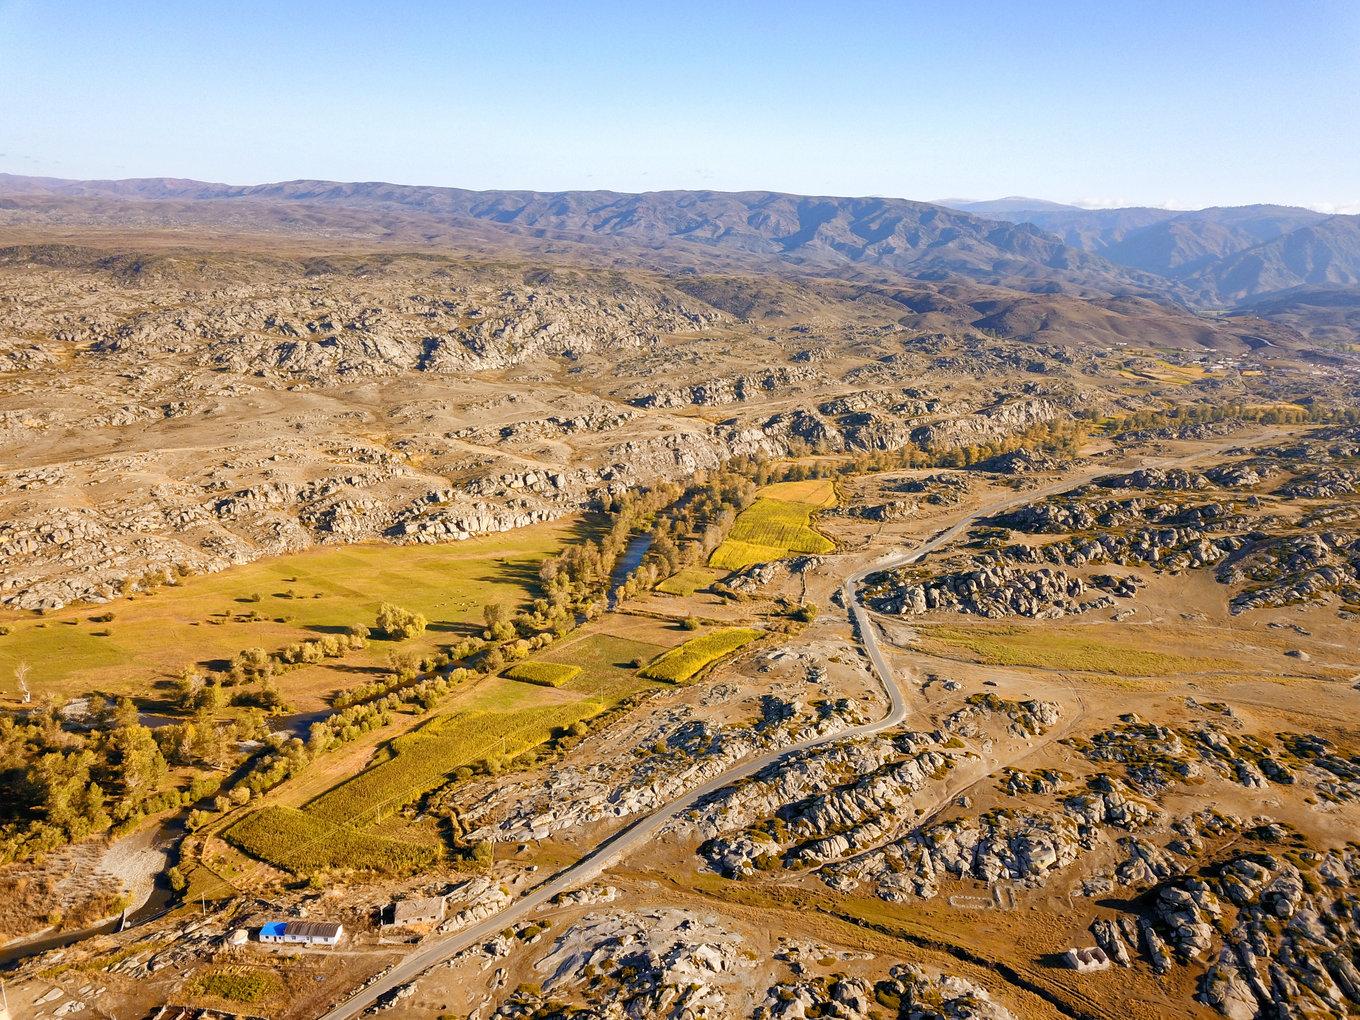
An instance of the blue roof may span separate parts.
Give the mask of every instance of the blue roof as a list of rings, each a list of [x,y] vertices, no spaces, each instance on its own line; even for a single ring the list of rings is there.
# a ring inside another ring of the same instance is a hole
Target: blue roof
[[[282,936],[287,922],[279,921],[265,923],[261,928],[260,936]]]

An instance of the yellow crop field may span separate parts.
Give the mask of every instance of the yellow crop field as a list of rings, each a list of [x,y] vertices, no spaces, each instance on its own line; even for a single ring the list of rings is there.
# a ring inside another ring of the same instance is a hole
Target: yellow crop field
[[[709,561],[711,566],[727,570],[734,570],[800,553],[817,554],[830,552],[835,548],[832,542],[813,528],[811,522],[816,511],[836,505],[834,482],[818,479],[774,484],[761,489],[755,502],[740,514],[727,538],[712,554]]]
[[[696,592],[706,588],[715,581],[723,576],[722,572],[704,566],[690,566],[682,569],[657,585],[657,590],[664,593],[684,597],[692,595]]]
[[[590,699],[563,704],[528,708],[506,712],[472,711],[437,717],[390,742],[390,756],[304,805],[304,812],[338,825],[362,826],[381,819],[443,783],[453,770],[494,756],[511,757],[549,739],[557,728],[570,726],[601,711],[601,704]]]
[[[726,628],[692,639],[658,657],[639,672],[642,677],[673,683],[682,683],[691,679],[706,667],[759,637],[762,632],[752,628]]]
[[[503,674],[509,678],[541,686],[552,687],[561,687],[573,680],[583,672],[580,666],[561,663],[527,661],[516,664]]]
[[[307,874],[330,868],[347,868],[394,873],[403,873],[428,867],[439,857],[437,844],[394,839],[363,832],[346,825],[334,824],[308,812],[280,806],[269,806],[250,813],[226,830],[223,838],[244,853],[294,874]]]

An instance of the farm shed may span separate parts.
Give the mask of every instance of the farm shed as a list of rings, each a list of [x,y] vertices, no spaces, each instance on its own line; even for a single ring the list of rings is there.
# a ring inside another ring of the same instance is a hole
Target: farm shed
[[[275,921],[264,924],[260,929],[259,938],[260,942],[281,943],[297,943],[333,946],[337,944],[343,932],[342,924],[331,922],[294,921]]]
[[[440,896],[395,901],[390,908],[391,925],[396,926],[431,923],[436,923],[445,917],[445,898]]]

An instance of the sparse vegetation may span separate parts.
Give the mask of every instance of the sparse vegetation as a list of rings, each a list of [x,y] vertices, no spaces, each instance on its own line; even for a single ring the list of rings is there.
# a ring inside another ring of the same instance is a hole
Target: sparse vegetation
[[[243,1004],[255,1004],[263,1002],[283,992],[283,983],[278,974],[266,969],[240,966],[220,966],[210,968],[194,976],[186,988],[192,996],[199,997],[207,996]]]
[[[948,656],[962,649],[984,664],[1084,671],[1119,676],[1162,676],[1171,674],[1230,671],[1240,673],[1245,667],[1241,661],[1225,658],[1180,655],[1130,644],[1108,641],[1077,630],[1050,627],[1032,628],[978,624],[966,630],[940,626],[922,627],[919,644],[923,650]]]

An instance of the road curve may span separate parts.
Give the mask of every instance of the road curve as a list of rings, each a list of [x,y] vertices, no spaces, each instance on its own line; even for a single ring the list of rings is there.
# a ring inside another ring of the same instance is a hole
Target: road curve
[[[349,1020],[387,995],[470,946],[486,941],[547,903],[553,897],[591,881],[630,852],[645,844],[669,821],[725,787],[752,776],[782,758],[832,742],[871,735],[901,724],[907,716],[907,704],[873,630],[871,615],[858,598],[858,586],[866,575],[915,563],[960,536],[981,517],[990,516],[1022,504],[1076,487],[1113,470],[1107,465],[1045,486],[1022,490],[1003,499],[983,505],[908,552],[885,556],[846,578],[841,592],[858,638],[886,695],[888,710],[881,718],[764,753],[741,763],[640,818],[610,836],[584,857],[543,882],[491,917],[457,933],[419,947],[398,964],[323,1015],[319,1020]],[[1183,458],[1151,461],[1159,466],[1188,463],[1243,442],[1239,439]]]

